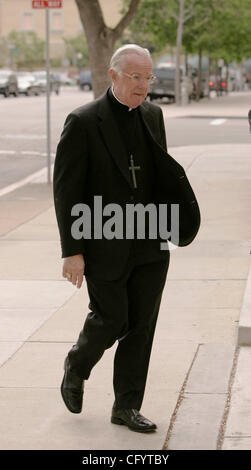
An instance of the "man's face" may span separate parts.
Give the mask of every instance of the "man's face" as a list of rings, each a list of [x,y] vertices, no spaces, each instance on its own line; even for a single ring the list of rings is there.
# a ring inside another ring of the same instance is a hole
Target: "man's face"
[[[121,72],[118,73],[110,69],[109,73],[112,79],[113,83],[114,92],[117,98],[126,105],[131,108],[137,108],[143,101],[147,95],[149,84],[149,79],[152,74],[152,62],[150,58],[138,54],[130,53],[124,57],[121,66]],[[133,75],[132,79],[127,75]]]

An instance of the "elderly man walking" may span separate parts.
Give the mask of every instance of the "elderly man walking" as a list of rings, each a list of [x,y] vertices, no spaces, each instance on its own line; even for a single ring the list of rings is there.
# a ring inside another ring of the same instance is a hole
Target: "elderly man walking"
[[[183,246],[188,244],[195,238],[200,222],[199,208],[193,192],[183,169],[167,152],[164,123],[161,108],[145,101],[149,85],[154,78],[152,74],[152,60],[148,50],[137,45],[128,44],[118,49],[112,57],[109,72],[113,84],[102,97],[76,109],[67,117],[57,150],[54,171],[54,200],[61,241],[63,262],[63,276],[80,289],[85,275],[90,300],[88,313],[82,330],[77,341],[66,357],[61,392],[65,404],[72,413],[81,413],[82,407],[84,381],[88,379],[94,366],[101,358],[105,350],[118,341],[113,366],[113,384],[115,398],[111,415],[111,423],[125,425],[133,431],[147,432],[156,430],[157,426],[140,413],[146,382],[154,333],[169,263],[169,249],[161,249],[162,239],[158,233],[156,237],[151,237],[148,223],[145,237],[137,237],[137,226],[131,237],[126,236],[128,227],[123,223],[123,237],[100,235],[96,220],[83,219],[83,225],[88,224],[93,236],[75,236],[72,229],[73,218],[72,209],[82,203],[89,208],[92,216],[97,206],[97,197],[102,198],[103,205],[107,207],[112,204],[119,205],[123,214],[128,204],[141,205],[168,203],[179,205],[179,245]]]

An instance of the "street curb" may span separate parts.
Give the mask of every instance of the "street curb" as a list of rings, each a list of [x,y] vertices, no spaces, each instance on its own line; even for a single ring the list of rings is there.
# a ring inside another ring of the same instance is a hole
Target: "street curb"
[[[163,449],[172,450],[217,450],[219,441],[221,437],[225,419],[229,394],[229,379],[232,375],[233,367],[233,357],[235,357],[235,346],[227,344],[207,343],[201,343],[198,347],[182,388],[171,422]]]
[[[250,267],[245,289],[239,320],[238,333],[237,343],[239,346],[246,345],[251,346],[251,267]]]

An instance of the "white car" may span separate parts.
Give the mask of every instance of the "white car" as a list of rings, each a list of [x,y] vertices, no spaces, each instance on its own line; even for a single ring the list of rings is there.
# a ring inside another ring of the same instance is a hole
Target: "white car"
[[[61,85],[69,86],[76,85],[76,81],[73,78],[69,77],[67,73],[60,73],[59,72],[58,77],[60,81]]]
[[[18,91],[20,94],[24,94],[27,96],[36,95],[36,96],[40,95],[42,91],[41,87],[37,82],[33,75],[30,74],[26,72],[18,72],[17,75],[18,87]]]

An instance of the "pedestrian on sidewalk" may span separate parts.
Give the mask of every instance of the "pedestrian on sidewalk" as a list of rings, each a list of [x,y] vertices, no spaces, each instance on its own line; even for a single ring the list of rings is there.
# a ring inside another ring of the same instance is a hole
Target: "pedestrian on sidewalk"
[[[200,225],[200,214],[196,199],[183,169],[167,152],[164,123],[161,108],[145,100],[149,85],[153,79],[151,57],[149,51],[137,45],[129,45],[120,47],[112,57],[109,70],[112,86],[98,99],[71,112],[67,117],[57,150],[54,169],[54,200],[61,241],[63,262],[63,276],[80,289],[85,275],[90,300],[88,313],[82,330],[76,343],[69,352],[65,360],[65,371],[61,387],[61,393],[65,404],[72,413],[81,413],[82,407],[84,381],[89,379],[93,367],[101,358],[105,350],[118,341],[114,359],[113,382],[115,399],[112,410],[111,423],[126,425],[134,431],[147,432],[156,430],[157,426],[140,413],[146,382],[154,333],[169,263],[169,249],[161,250],[162,237],[151,238],[149,234],[142,239],[137,236],[137,226],[132,237],[128,238],[123,224],[123,237],[105,237],[104,233],[99,231],[99,220],[83,219],[83,237],[73,235],[72,224],[80,203],[89,208],[93,217],[97,208],[97,197],[101,198],[106,208],[113,204],[119,205],[124,215],[126,205],[172,203],[179,205],[179,246],[188,245],[194,238]],[[91,237],[86,235],[90,228],[93,232]]]

